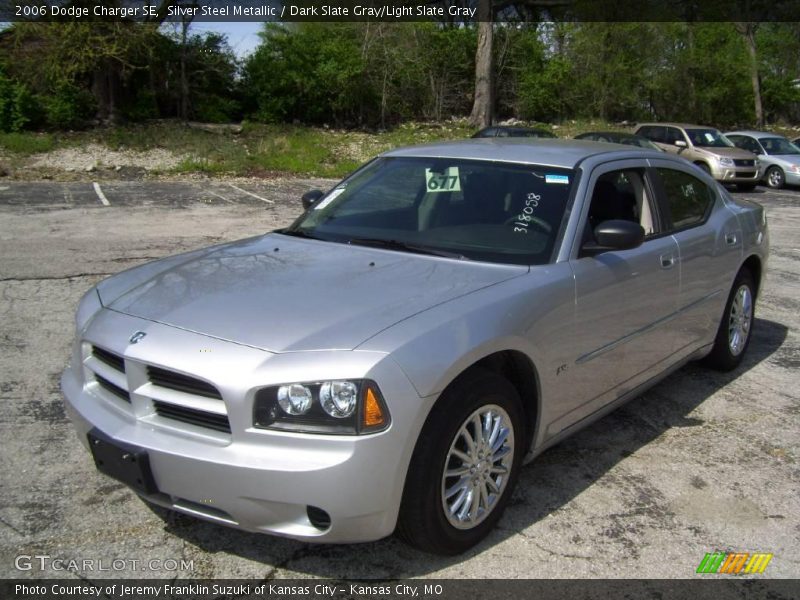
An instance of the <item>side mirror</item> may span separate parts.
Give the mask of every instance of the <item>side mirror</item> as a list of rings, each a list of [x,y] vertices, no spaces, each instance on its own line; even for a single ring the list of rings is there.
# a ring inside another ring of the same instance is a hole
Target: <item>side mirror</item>
[[[594,236],[595,240],[584,243],[581,249],[581,256],[592,256],[608,251],[615,251],[636,248],[644,242],[645,230],[637,223],[625,220],[609,220],[600,223],[594,230]]]
[[[676,140],[675,139],[674,144],[676,147],[686,148],[688,146],[687,145],[686,141],[682,140]]]
[[[324,195],[324,192],[318,189],[314,189],[307,192],[302,195],[301,199],[303,208],[307,210],[318,200]]]

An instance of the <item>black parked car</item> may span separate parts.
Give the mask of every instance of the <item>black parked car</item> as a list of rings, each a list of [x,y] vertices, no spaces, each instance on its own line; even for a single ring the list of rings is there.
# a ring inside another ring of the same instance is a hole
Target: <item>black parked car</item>
[[[524,127],[506,126],[491,126],[480,130],[471,137],[474,138],[514,137],[541,138],[556,138],[556,136],[550,132],[542,129]]]

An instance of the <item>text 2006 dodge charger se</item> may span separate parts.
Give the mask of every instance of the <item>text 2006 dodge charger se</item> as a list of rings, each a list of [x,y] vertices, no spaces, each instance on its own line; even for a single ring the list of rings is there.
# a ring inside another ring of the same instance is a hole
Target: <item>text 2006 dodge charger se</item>
[[[285,230],[156,261],[113,276],[89,291],[79,304],[75,347],[61,382],[70,415],[99,470],[124,482],[150,502],[236,528],[323,542],[372,541],[397,531],[402,538],[432,553],[458,553],[482,540],[500,518],[524,462],[637,394],[689,360],[704,358],[713,368],[734,369],[747,349],[768,250],[767,218],[759,205],[735,198],[689,162],[654,151],[593,142],[543,140],[473,140],[393,150],[370,162],[329,191],[305,194],[306,213]]]

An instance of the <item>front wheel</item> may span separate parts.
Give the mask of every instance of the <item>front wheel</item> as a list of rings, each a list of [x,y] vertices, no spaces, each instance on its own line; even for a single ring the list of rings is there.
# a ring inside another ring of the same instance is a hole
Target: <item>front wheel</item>
[[[728,371],[738,367],[749,345],[754,317],[755,297],[755,288],[753,278],[749,270],[743,269],[738,275],[731,290],[712,350],[705,361],[708,366],[721,371]]]
[[[521,462],[525,437],[519,396],[514,387],[505,379],[492,373],[480,372],[456,382],[446,391],[434,407],[421,433],[411,461],[403,496],[397,531],[399,536],[413,546],[432,553],[450,555],[461,553],[484,539],[500,518],[514,487]]]
[[[780,167],[776,166],[771,166],[768,170],[766,174],[766,181],[769,188],[776,189],[780,189],[784,186],[785,182],[785,175],[783,171]]]

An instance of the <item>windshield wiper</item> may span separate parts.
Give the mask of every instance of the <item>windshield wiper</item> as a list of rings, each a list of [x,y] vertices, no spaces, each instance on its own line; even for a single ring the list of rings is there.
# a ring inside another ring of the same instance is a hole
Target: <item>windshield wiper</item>
[[[303,238],[308,239],[322,240],[323,239],[308,233],[308,232],[301,230],[280,230],[276,232],[284,235]]]
[[[464,260],[470,260],[461,253],[437,249],[422,245],[413,244],[392,239],[366,238],[352,238],[346,241],[350,244],[368,246],[408,252]]]

